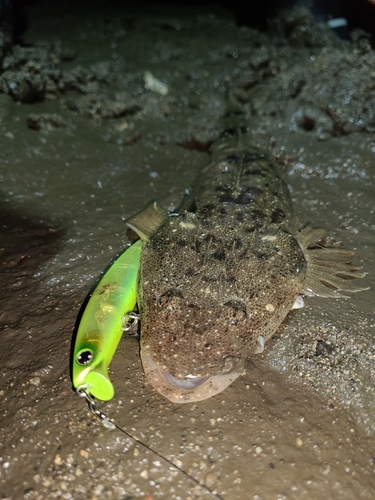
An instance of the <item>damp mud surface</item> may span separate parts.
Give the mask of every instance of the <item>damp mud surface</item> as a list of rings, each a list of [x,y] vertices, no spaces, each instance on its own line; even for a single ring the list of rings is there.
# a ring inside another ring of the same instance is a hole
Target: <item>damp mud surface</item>
[[[122,4],[113,6],[107,2],[68,3],[37,2],[26,10],[27,28],[21,42],[4,57],[0,77],[0,146],[1,266],[0,311],[2,358],[0,397],[1,402],[0,499],[215,499],[235,500],[334,499],[373,499],[375,488],[375,370],[374,301],[375,55],[364,32],[352,32],[352,41],[342,41],[303,10],[280,13],[265,32],[236,24],[230,13],[214,8],[184,8]],[[179,405],[168,402],[152,389],[142,372],[137,339],[123,336],[109,372],[115,387],[115,398],[99,407],[121,427],[194,478],[202,487],[165,460],[118,430],[107,430],[72,389],[69,370],[71,340],[77,316],[88,292],[108,264],[129,242],[124,221],[154,200],[168,210],[175,210],[198,172],[209,159],[209,145],[219,136],[228,85],[247,114],[250,141],[270,151],[287,175],[295,207],[302,224],[310,221],[329,230],[329,242],[356,250],[355,262],[369,272],[361,284],[371,289],[341,300],[310,298],[266,346],[265,352],[247,361],[247,372],[225,391],[202,403]]]

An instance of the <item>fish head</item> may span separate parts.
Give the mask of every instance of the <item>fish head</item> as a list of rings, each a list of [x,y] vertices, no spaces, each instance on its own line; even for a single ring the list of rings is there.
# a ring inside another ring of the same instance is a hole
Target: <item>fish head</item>
[[[273,335],[295,303],[304,278],[306,264],[303,253],[297,241],[288,231],[273,227],[255,229],[247,232],[243,238],[227,230],[216,234],[201,226],[182,223],[176,217],[154,234],[143,249],[139,274],[138,297],[141,319],[141,358],[145,374],[155,389],[169,400],[178,403],[204,400],[222,391],[243,373],[247,358],[262,349],[265,341]]]
[[[247,333],[245,325],[247,321],[245,305],[238,301],[228,302],[221,307],[208,301],[196,301],[184,296],[180,289],[168,289],[157,298],[156,304],[150,304],[146,318],[142,317],[141,358],[145,375],[156,390],[171,401],[178,403],[204,400],[224,390],[243,372],[246,358],[239,348],[243,343],[242,335]]]

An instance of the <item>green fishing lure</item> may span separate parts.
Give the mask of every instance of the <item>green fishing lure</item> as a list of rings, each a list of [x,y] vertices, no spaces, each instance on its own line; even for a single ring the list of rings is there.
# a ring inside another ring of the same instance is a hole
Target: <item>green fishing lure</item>
[[[83,314],[79,325],[75,342],[72,364],[72,377],[73,385],[77,392],[83,391],[105,401],[112,399],[114,395],[114,389],[108,374],[108,368],[124,330],[130,325],[129,313],[134,310],[137,300],[137,279],[143,242],[139,240],[131,246],[113,263],[100,281],[89,300]]]

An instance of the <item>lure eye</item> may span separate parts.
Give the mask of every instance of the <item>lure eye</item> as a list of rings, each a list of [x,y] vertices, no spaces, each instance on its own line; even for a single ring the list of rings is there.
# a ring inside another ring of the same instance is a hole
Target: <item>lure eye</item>
[[[79,352],[76,358],[76,362],[80,365],[86,365],[90,363],[93,359],[94,355],[93,356],[93,351],[89,349],[86,349]]]

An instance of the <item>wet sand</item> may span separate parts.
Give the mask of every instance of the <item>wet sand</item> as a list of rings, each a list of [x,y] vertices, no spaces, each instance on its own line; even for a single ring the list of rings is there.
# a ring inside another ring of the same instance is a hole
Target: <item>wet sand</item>
[[[110,369],[116,397],[100,408],[122,427],[226,500],[310,499],[372,499],[375,486],[374,420],[374,239],[375,115],[374,90],[375,56],[365,36],[353,34],[353,43],[342,41],[303,12],[296,11],[277,17],[266,33],[236,25],[230,13],[217,9],[111,7],[103,2],[53,5],[39,2],[27,10],[28,27],[23,36],[25,47],[15,47],[4,62],[0,82],[1,273],[0,308],[3,354],[1,401],[0,495],[4,499],[207,499],[216,497],[118,430],[107,430],[70,387],[69,360],[72,335],[77,315],[89,290],[104,268],[127,244],[125,220],[155,199],[167,209],[177,208],[184,193],[208,158],[209,145],[220,134],[219,121],[224,111],[227,81],[247,114],[251,141],[270,151],[288,175],[294,206],[302,223],[310,221],[328,228],[330,241],[356,250],[355,262],[369,273],[362,283],[371,289],[344,300],[310,298],[267,345],[264,353],[248,361],[247,373],[221,394],[198,404],[174,405],[155,393],[143,375],[136,339],[123,337]],[[145,88],[145,70],[169,87],[167,95]]]

